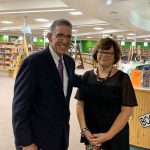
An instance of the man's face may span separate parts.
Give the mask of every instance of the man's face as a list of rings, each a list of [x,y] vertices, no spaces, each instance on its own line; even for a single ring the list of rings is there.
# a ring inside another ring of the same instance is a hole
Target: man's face
[[[55,34],[51,34],[49,37],[50,43],[51,41],[51,46],[58,55],[61,56],[67,52],[70,47],[71,43],[72,31],[70,27],[65,25],[60,25],[62,26],[57,26],[55,30]]]

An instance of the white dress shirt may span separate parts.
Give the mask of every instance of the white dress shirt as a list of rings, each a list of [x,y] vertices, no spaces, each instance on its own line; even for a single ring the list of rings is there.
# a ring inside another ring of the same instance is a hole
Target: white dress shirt
[[[67,93],[68,83],[68,76],[65,65],[63,58],[63,57],[62,55],[63,65],[63,89],[65,97],[66,97]],[[57,67],[58,68],[59,59],[61,58],[57,55],[57,54],[52,48],[49,44],[49,46],[50,52],[54,60]]]

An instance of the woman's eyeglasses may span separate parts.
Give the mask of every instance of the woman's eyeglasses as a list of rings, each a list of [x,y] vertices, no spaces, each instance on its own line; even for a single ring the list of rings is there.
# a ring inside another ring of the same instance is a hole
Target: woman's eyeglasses
[[[110,57],[115,53],[113,52],[106,51],[98,50],[98,54],[101,56],[105,56],[103,55]]]

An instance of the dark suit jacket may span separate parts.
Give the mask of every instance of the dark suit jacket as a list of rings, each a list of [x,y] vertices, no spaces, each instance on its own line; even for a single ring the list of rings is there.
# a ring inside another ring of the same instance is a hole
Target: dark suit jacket
[[[74,71],[75,69],[75,64],[74,60],[70,57],[64,54],[64,60],[69,79],[67,96],[65,97],[64,95],[60,77],[57,68],[53,59],[50,52],[48,46],[46,49],[40,52],[35,53],[31,55],[24,60],[18,73],[16,78],[14,90],[13,107],[12,111],[13,115],[13,127],[16,145],[21,146],[26,146],[35,143],[44,150],[66,150],[68,146],[69,136],[69,116],[70,118],[69,103],[73,85],[74,86],[79,86],[80,82],[80,76],[75,75]]]

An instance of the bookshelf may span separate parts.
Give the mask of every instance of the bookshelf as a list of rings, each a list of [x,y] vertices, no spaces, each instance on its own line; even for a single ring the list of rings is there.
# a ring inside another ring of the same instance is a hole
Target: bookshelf
[[[16,57],[12,58],[12,61],[9,67],[9,70],[8,75],[14,77],[16,76],[21,64],[25,57],[27,57],[29,54],[28,48],[25,36],[24,38],[21,46],[19,49],[18,54]]]
[[[142,59],[145,61],[150,61],[150,50],[146,49],[140,48],[140,46],[139,46],[135,48],[131,46],[129,47],[131,48],[125,49],[127,48],[122,48],[122,60],[126,59],[126,61],[128,61],[132,60],[133,55],[133,53],[136,53],[135,57],[137,57],[133,59],[133,61],[138,61]]]
[[[83,62],[88,64],[93,65],[94,68],[97,67],[97,62],[93,59],[93,55],[90,53],[82,53]]]
[[[83,62],[93,65],[93,61],[92,54],[88,53],[82,53]]]
[[[12,58],[15,58],[17,56],[19,48],[20,48],[21,44],[18,44],[10,42],[0,42],[0,70],[5,71],[7,71],[12,62]]]

